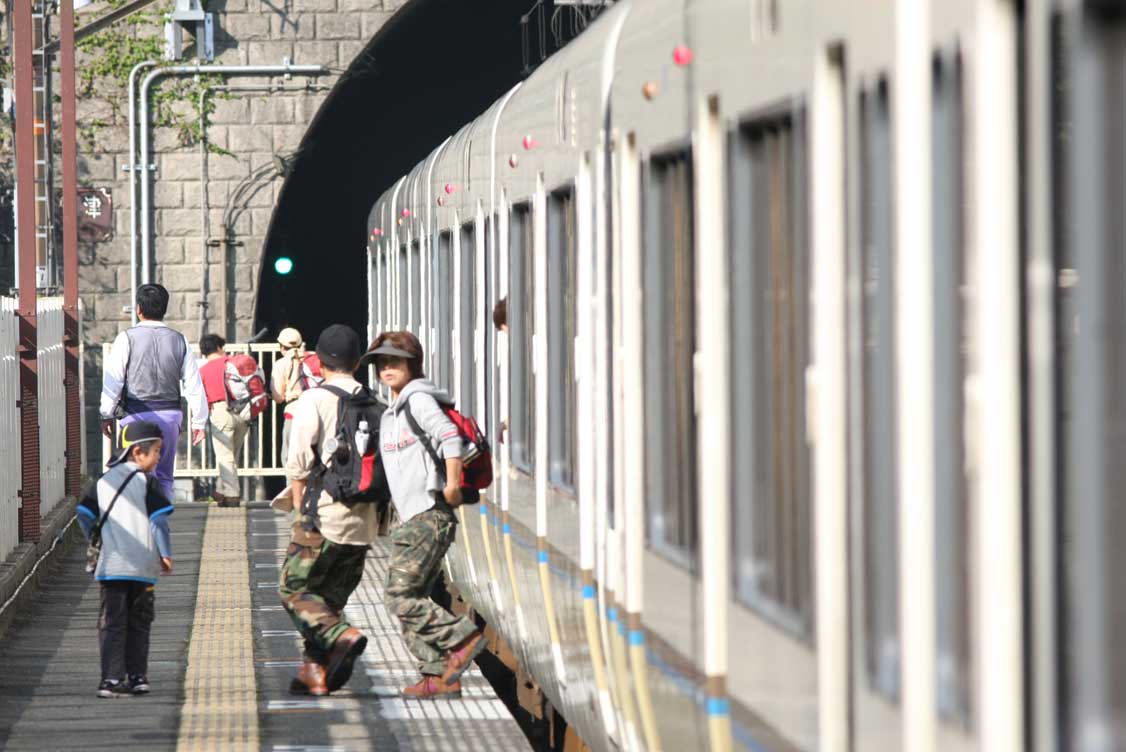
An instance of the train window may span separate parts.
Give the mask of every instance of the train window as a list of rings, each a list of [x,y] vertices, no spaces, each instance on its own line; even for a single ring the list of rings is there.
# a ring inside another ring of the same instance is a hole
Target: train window
[[[696,422],[694,405],[695,297],[692,165],[689,153],[681,152],[653,158],[646,168],[643,203],[644,375],[645,403],[646,466],[647,538],[652,549],[689,568],[694,568],[697,548]]]
[[[892,232],[891,132],[886,85],[882,84],[860,95],[860,231],[862,275],[861,327],[863,336],[860,416],[863,438],[862,497],[855,501],[862,513],[865,669],[871,689],[896,700],[899,696],[901,651],[898,624],[898,511],[895,408],[895,260]]]
[[[509,297],[508,302],[510,381],[509,428],[511,440],[511,459],[514,465],[529,472],[534,469],[535,425],[534,313],[534,242],[532,214],[528,203],[512,206],[509,224]]]
[[[421,262],[420,241],[416,239],[412,243],[411,247],[410,268],[410,326],[412,330],[419,332],[421,317]]]
[[[1126,741],[1126,594],[1119,579],[1126,566],[1126,505],[1123,500],[1126,477],[1126,404],[1123,382],[1126,371],[1126,311],[1122,290],[1126,269],[1122,240],[1126,232],[1126,144],[1121,135],[1126,127],[1126,90],[1120,85],[1126,75],[1126,18],[1113,3],[1086,3],[1063,12],[1053,21],[1053,159],[1055,326],[1055,408],[1058,528],[1056,534],[1060,617],[1060,700],[1062,711],[1059,746],[1066,749],[1125,749]]]
[[[400,245],[395,273],[395,277],[398,291],[396,316],[395,316],[396,328],[402,329],[406,327],[406,323],[408,307],[408,286],[409,280],[407,274],[407,244]]]
[[[447,230],[438,234],[434,260],[433,289],[434,311],[433,315],[436,329],[434,362],[437,366],[437,380],[448,391],[452,391],[453,386],[452,371],[452,323],[453,280],[452,233]]]
[[[807,235],[805,135],[801,113],[741,127],[731,139],[730,253],[732,360],[733,459],[739,490],[732,488],[734,532],[735,586],[738,598],[799,636],[812,637],[813,602],[811,544],[811,457],[806,435],[805,370],[810,363],[809,315],[811,279]]]
[[[575,456],[575,402],[576,396],[574,350],[576,327],[575,295],[577,254],[576,219],[574,193],[572,187],[550,193],[547,205],[547,247],[548,307],[547,340],[548,344],[549,436],[548,446],[549,480],[560,488],[573,489]]]
[[[458,393],[459,408],[470,414],[474,412],[475,390],[474,336],[477,306],[476,263],[476,240],[475,223],[471,221],[462,225],[460,233],[460,278],[458,286],[460,306],[457,328],[460,382]]]
[[[933,70],[932,180],[935,331],[934,335],[935,447],[936,654],[938,711],[945,717],[968,722],[971,708],[970,667],[969,578],[968,484],[965,445],[965,393],[967,339],[965,255],[962,127],[963,123],[961,69],[957,58],[938,61]]]

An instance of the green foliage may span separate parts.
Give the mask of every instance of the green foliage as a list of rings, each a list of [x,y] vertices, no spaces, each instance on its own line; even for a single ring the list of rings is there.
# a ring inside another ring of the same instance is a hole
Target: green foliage
[[[136,65],[146,60],[161,60],[164,50],[164,39],[160,32],[166,17],[154,11],[140,11],[127,17],[120,26],[114,26],[80,41],[77,46],[86,54],[78,66],[78,95],[83,98],[100,97],[110,102],[116,120],[126,99],[124,95],[130,73]],[[174,128],[180,145],[187,146],[203,141],[204,133],[200,123],[200,94],[204,90],[223,83],[223,77],[218,75],[165,78],[155,83],[150,91],[150,104],[153,126]],[[98,129],[110,126],[104,119],[95,118],[80,124],[81,134],[86,149],[93,149]],[[203,115],[205,129],[207,117],[214,111],[214,99],[230,97],[226,92],[217,92],[206,98]],[[214,153],[230,154],[226,151],[209,143],[206,147]],[[127,0],[111,0],[111,8],[121,4]],[[176,106],[187,102],[191,108],[187,113],[183,107]]]

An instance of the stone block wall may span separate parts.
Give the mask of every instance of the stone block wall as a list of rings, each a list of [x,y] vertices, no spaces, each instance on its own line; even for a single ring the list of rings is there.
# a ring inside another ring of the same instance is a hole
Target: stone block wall
[[[167,322],[196,341],[202,329],[221,332],[231,341],[244,341],[251,333],[261,252],[271,214],[284,179],[274,170],[275,158],[292,156],[332,85],[369,40],[405,0],[211,0],[204,5],[215,14],[216,65],[281,64],[286,57],[294,64],[321,64],[332,72],[316,78],[245,75],[226,76],[222,82],[233,90],[211,92],[205,137],[211,148],[202,151],[198,141],[182,127],[155,127],[151,132],[155,169],[152,175],[151,216],[154,280],[167,286],[172,296]],[[86,376],[89,468],[96,473],[100,455],[97,407],[101,384],[101,346],[130,324],[130,203],[127,94],[123,81],[105,75],[79,103],[79,184],[110,188],[114,203],[114,238],[108,242],[81,244],[79,284],[85,307]],[[186,125],[198,121],[196,102],[200,86],[187,80],[183,99],[170,107]],[[223,249],[214,245],[221,238],[224,216],[230,216],[233,241],[228,269],[222,268]],[[150,23],[124,25],[132,37],[162,37],[158,13]],[[98,65],[106,50],[87,47],[79,51],[78,67]],[[226,327],[219,318],[224,307],[219,295],[225,270],[228,290]],[[267,85],[279,88],[272,92],[234,90]],[[164,78],[154,88],[178,87],[174,78]],[[187,38],[185,45],[190,55],[195,42]],[[206,161],[206,187],[200,178]]]

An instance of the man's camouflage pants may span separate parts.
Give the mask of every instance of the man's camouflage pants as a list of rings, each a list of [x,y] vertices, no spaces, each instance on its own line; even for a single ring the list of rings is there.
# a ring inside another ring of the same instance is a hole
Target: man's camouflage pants
[[[305,640],[305,658],[324,664],[337,639],[349,626],[342,616],[343,608],[362,578],[367,546],[337,544],[326,539],[318,532],[307,533],[296,523],[279,579],[279,593],[283,606]]]
[[[408,648],[421,662],[420,669],[423,674],[439,676],[445,672],[447,652],[475,631],[475,625],[464,617],[451,614],[431,600],[430,594],[441,568],[441,562],[455,535],[456,523],[452,514],[444,504],[414,516],[391,533],[392,548],[386,591],[387,606],[401,621],[402,633]]]

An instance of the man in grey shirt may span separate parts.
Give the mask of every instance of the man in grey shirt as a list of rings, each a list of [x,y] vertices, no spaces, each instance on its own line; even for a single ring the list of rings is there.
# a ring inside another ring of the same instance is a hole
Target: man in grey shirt
[[[184,335],[163,324],[169,301],[168,291],[160,284],[145,284],[138,289],[136,301],[139,323],[118,335],[104,364],[100,411],[102,434],[113,440],[113,419],[118,416],[122,427],[138,420],[147,420],[160,426],[163,436],[160,459],[155,474],[170,499],[173,495],[173,476],[178,437],[183,419],[181,400],[186,395],[191,411],[191,441],[198,445],[203,439],[209,410],[197,363]]]

